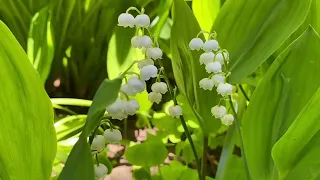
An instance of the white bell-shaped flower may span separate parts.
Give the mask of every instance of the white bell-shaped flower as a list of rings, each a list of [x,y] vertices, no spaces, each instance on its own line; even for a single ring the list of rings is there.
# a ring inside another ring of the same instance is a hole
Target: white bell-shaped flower
[[[153,47],[155,48],[148,48],[146,52],[147,58],[155,60],[158,59],[162,59],[163,53],[161,49],[157,47]]]
[[[148,99],[150,102],[159,104],[161,102],[162,98],[162,94],[161,93],[151,92],[148,94]]]
[[[106,142],[109,143],[118,143],[122,140],[122,136],[120,131],[116,129],[106,129],[104,132],[104,137]]]
[[[212,79],[206,78],[204,78],[200,80],[199,84],[200,88],[203,88],[205,90],[209,90],[211,91],[214,85],[214,83]]]
[[[216,62],[209,63],[205,66],[206,72],[211,73],[217,73],[222,71],[222,66],[219,62],[215,61]]]
[[[221,74],[216,74],[210,79],[212,79],[214,83],[214,87],[215,85],[217,87],[219,84],[224,83],[225,79],[225,76]]]
[[[223,52],[220,52],[216,54],[214,58],[215,60],[216,61],[220,63],[222,65],[224,65],[224,59],[222,53]]]
[[[142,79],[146,81],[157,76],[158,70],[156,66],[152,65],[149,65],[142,67],[140,71],[140,75]]]
[[[182,108],[178,105],[173,106],[169,107],[169,111],[168,109],[169,112],[169,115],[174,118],[179,118],[182,114]]]
[[[141,15],[137,15],[134,20],[136,26],[139,27],[149,27],[150,23],[150,19],[148,15],[144,14],[139,14]]]
[[[215,51],[218,50],[219,46],[218,41],[214,40],[210,40],[206,41],[203,45],[203,47],[202,47],[205,52]]]
[[[135,23],[135,18],[130,14],[127,13],[123,13],[119,15],[118,20],[118,26],[127,27],[134,27]]]
[[[211,108],[211,112],[214,117],[215,115],[215,118],[221,118],[225,115],[227,111],[225,107],[223,106],[215,106]]]
[[[227,83],[222,83],[218,85],[217,90],[218,94],[222,95],[223,96],[227,95],[231,95],[232,91],[232,85]]]
[[[145,82],[142,80],[137,77],[139,76],[133,76],[128,79],[128,83],[127,84],[131,87],[133,92],[138,93],[140,93],[144,91],[145,87]]]
[[[124,107],[125,113],[127,113],[129,115],[133,115],[135,114],[138,109],[139,111],[140,105],[137,100],[133,99],[128,100],[130,101],[125,102],[125,109]]]
[[[105,141],[104,136],[100,135],[96,135],[98,136],[95,136],[93,140],[91,145],[91,149],[96,151],[98,152],[102,152],[104,150],[105,146]]]
[[[204,64],[212,63],[214,59],[214,53],[212,52],[204,52],[206,53],[202,53],[200,56],[199,60],[201,65]]]
[[[119,97],[115,102],[107,107],[106,110],[110,116],[114,119],[118,119],[121,120],[126,118],[127,116],[127,115],[124,111],[124,104],[123,99],[122,101]]]
[[[165,94],[168,90],[167,84],[163,82],[158,82],[154,83],[151,87],[151,90],[156,93],[158,93]]]
[[[221,118],[222,125],[223,124],[229,126],[233,124],[234,120],[234,116],[231,114],[227,114],[225,115]]]
[[[203,47],[204,43],[203,43],[202,39],[198,38],[194,38],[190,41],[189,46],[189,48],[192,50],[199,50]]]
[[[127,84],[123,84],[123,86],[122,84],[120,90],[126,94],[126,95],[131,96],[135,96],[137,94],[134,90],[133,92],[133,88]]]
[[[150,48],[152,45],[152,41],[150,37],[145,35],[141,36],[135,36],[131,38],[131,43],[134,48]]]
[[[144,60],[140,60],[137,64],[138,68],[140,69],[145,66],[150,65],[154,65],[154,61],[151,59],[142,59]]]
[[[98,164],[100,165],[94,164],[94,170],[96,179],[104,179],[108,172],[108,169],[104,164],[100,163]]]

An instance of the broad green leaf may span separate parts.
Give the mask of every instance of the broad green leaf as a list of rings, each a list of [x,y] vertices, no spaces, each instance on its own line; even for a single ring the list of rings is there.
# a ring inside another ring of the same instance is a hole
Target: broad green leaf
[[[217,16],[220,9],[220,0],[193,0],[192,3],[192,9],[196,18],[197,18],[198,22],[200,25],[201,29],[206,31],[210,32],[216,17]]]
[[[280,179],[294,180],[305,179],[320,179],[320,173],[319,169],[320,165],[320,161],[318,157],[320,148],[320,120],[320,113],[319,109],[320,103],[320,89],[318,89],[316,93],[304,108],[299,114],[287,131],[281,138],[274,146],[272,150],[272,156],[275,162],[276,166],[279,171]]]
[[[40,11],[34,15],[31,24],[29,31],[28,40],[28,44],[27,48],[29,60],[30,60],[34,67],[39,73],[43,84],[45,83],[50,71],[53,58],[54,54],[54,50],[53,39],[51,29],[51,23],[49,17],[49,8],[45,8]]]
[[[79,139],[73,148],[68,158],[64,168],[59,177],[59,180],[81,179],[92,180],[94,177],[92,155],[91,150],[87,141],[88,137],[100,123],[106,108],[106,107],[114,102],[118,96],[122,79],[118,78],[113,80],[106,79],[102,82],[93,99],[92,105],[90,107],[88,112],[87,119]]]
[[[125,152],[125,156],[126,158],[131,164],[139,166],[147,167],[156,166],[162,164],[166,158],[168,154],[168,152],[165,146],[162,141],[159,137],[148,134],[148,136],[147,140],[140,144],[137,144],[127,148]]]
[[[312,77],[320,77],[320,62],[317,57],[320,57],[319,45],[320,47],[320,38],[311,26],[306,31],[283,52],[278,57],[269,69],[264,78],[258,86],[252,96],[248,108],[243,117],[243,127],[242,127],[244,146],[251,175],[253,179],[267,179],[276,178],[277,174],[271,155],[271,150],[273,146],[287,130],[302,109],[310,99],[320,85],[320,81],[315,81]]]
[[[212,117],[210,110],[214,105],[218,104],[218,100],[217,95],[215,91],[205,91],[199,87],[199,81],[203,78],[208,77],[203,65],[200,65],[199,61],[200,53],[199,51],[191,51],[188,45],[191,39],[195,37],[200,30],[200,28],[191,10],[186,3],[182,0],[174,0],[173,9],[172,8],[173,18],[173,25],[171,35],[172,61],[173,70],[177,85],[181,93],[185,96],[193,111],[197,112],[202,118],[198,118],[199,124],[203,131],[205,135],[209,134],[210,132],[214,132],[220,128],[220,122]]]
[[[230,54],[230,65],[229,65],[231,72],[230,80],[232,83],[236,83],[240,82],[251,73],[255,71],[258,67],[263,62],[272,54],[276,51],[283,42],[299,27],[306,17],[312,0],[263,0],[259,1],[235,0],[230,0],[225,2],[220,12],[215,21],[212,31],[216,31],[218,34],[218,40],[222,48],[224,48],[228,50]]]
[[[79,138],[79,139],[72,149],[65,165],[58,179],[61,180],[81,179],[82,180],[94,180],[94,172],[92,156],[91,150],[88,143],[87,144],[86,138],[82,137]]]
[[[29,61],[27,56],[24,51],[6,25],[0,21],[0,34],[1,38],[0,45],[0,82],[1,86],[0,97],[0,135],[1,139],[0,144],[0,180],[7,180],[34,179],[36,180],[41,179],[45,180],[50,178],[51,174],[52,165],[56,152],[56,137],[53,124],[53,109],[49,98],[44,89],[38,74]]]

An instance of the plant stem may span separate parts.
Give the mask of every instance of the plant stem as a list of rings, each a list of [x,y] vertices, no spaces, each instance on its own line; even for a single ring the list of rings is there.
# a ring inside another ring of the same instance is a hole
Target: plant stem
[[[250,102],[250,99],[244,90],[241,84],[240,83],[239,87],[242,93],[248,102],[249,100]]]
[[[232,102],[231,96],[229,94],[229,100],[231,108],[234,114],[235,120],[235,125],[239,136],[241,148],[241,152],[243,160],[244,160],[244,164],[246,172],[247,179],[249,180],[251,179],[249,170],[247,162],[246,154],[245,153],[243,140],[241,131],[239,122],[238,122],[239,120],[237,116],[237,114],[235,110],[234,106]]]
[[[196,163],[196,167],[198,172],[199,180],[201,176],[201,174],[200,162],[196,151],[196,150],[195,146],[188,128],[185,119],[184,120],[183,116],[180,116],[181,123],[186,134],[187,138],[189,142],[195,158]],[[166,73],[162,62],[160,58],[158,61],[161,68],[162,68],[162,72],[164,77],[164,79],[168,87],[171,99],[173,99],[174,103],[174,105],[178,105],[174,91],[171,85],[167,75]]]
[[[207,163],[207,159],[206,156],[207,158],[208,144],[208,136],[204,136],[203,143],[203,152],[202,157],[201,172],[201,180],[205,180],[206,178]]]

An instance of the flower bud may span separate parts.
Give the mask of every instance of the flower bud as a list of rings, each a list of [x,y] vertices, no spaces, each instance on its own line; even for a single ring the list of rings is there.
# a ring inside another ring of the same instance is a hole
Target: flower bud
[[[141,15],[137,15],[134,20],[136,26],[139,27],[149,27],[150,23],[150,19],[148,15],[144,14],[139,14]]]
[[[209,63],[205,66],[206,72],[211,73],[217,73],[222,71],[222,67],[220,63],[216,61],[215,62]]]
[[[217,90],[218,94],[221,94],[223,96],[227,95],[231,95],[232,91],[232,85],[227,83],[222,83],[218,85]]]
[[[151,59],[142,59],[144,60],[140,60],[137,64],[138,68],[140,69],[145,66],[150,65],[154,65],[154,61]]]
[[[219,84],[224,83],[225,79],[225,76],[220,74],[218,74],[214,75],[211,79],[213,80],[214,84],[215,87],[216,85],[216,88]]]
[[[140,73],[141,78],[146,81],[157,76],[158,70],[156,66],[152,65],[146,65],[148,66],[143,66],[145,67],[141,68]]]
[[[223,116],[221,120],[222,124],[227,125],[228,126],[233,124],[234,118],[232,114],[227,114]]]
[[[132,89],[132,91],[136,93],[140,93],[144,91],[145,87],[145,82],[142,80],[137,77],[139,76],[133,76],[128,80],[128,84]]]
[[[95,176],[97,179],[102,179],[107,175],[108,171],[108,169],[104,164],[100,163],[98,164],[100,165],[94,164],[94,168]]]
[[[153,48],[151,48],[147,49],[147,53],[146,51],[147,58],[155,60],[158,59],[162,59],[162,57],[163,53],[161,49],[157,47]]]
[[[204,79],[200,80],[199,84],[200,88],[203,88],[205,90],[210,90],[211,91],[214,85],[214,84],[213,80],[212,80],[208,78],[202,78]]]
[[[199,60],[201,65],[203,64],[207,65],[208,63],[212,63],[214,59],[214,53],[212,52],[204,52],[206,53],[202,53],[200,56]]]
[[[203,47],[202,47],[205,52],[215,51],[218,50],[219,47],[218,42],[219,41],[213,40],[210,40],[206,41],[203,45]]]
[[[151,87],[151,90],[156,93],[158,93],[165,94],[168,90],[167,84],[163,82],[158,82],[154,83]]]
[[[223,106],[215,106],[211,108],[211,112],[214,117],[215,115],[215,118],[221,118],[225,115],[227,111],[225,107]]]
[[[180,118],[178,117],[182,115],[182,108],[178,105],[173,106],[169,107],[169,115],[173,117],[174,118]]]
[[[103,151],[105,147],[105,140],[103,136],[102,135],[99,135],[95,136],[93,140],[91,145],[91,149],[96,151],[99,152]]]
[[[134,27],[135,21],[134,17],[130,14],[126,13],[123,13],[119,15],[118,20],[118,26],[127,27]]]
[[[190,41],[189,46],[189,48],[192,50],[200,50],[203,46],[204,43],[203,43],[202,39],[198,38],[194,38]]]
[[[162,98],[162,94],[161,93],[151,92],[148,94],[148,99],[150,102],[159,104],[161,102]]]
[[[104,137],[106,142],[109,143],[118,143],[122,140],[122,136],[120,131],[116,129],[106,129],[104,132]]]

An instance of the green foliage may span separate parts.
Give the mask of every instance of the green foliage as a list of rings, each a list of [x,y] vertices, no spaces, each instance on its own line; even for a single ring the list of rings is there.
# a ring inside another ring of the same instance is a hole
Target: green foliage
[[[210,32],[216,17],[218,15],[220,8],[220,0],[193,0],[192,3],[192,9],[197,20],[202,30],[206,30],[206,31]]]
[[[230,63],[229,67],[231,71],[230,81],[233,83],[239,83],[251,73],[255,71],[261,63],[265,61],[271,54],[275,52],[280,45],[297,29],[307,16],[311,2],[311,0],[276,0],[250,1],[250,3],[245,0],[229,0],[224,4],[211,30],[218,32],[218,40],[221,46],[229,51],[230,55]]]
[[[51,168],[56,152],[56,137],[53,125],[53,109],[49,99],[42,86],[40,78],[28,60],[27,56],[18,42],[7,27],[0,20],[0,33],[1,37],[0,46],[0,82],[1,86],[0,97],[0,124],[1,128],[0,133],[1,138],[0,145],[0,180],[33,179],[49,179],[51,175]]]
[[[167,156],[168,152],[165,146],[162,141],[159,137],[148,134],[147,140],[140,144],[133,145],[129,147],[128,148],[125,153],[125,156],[127,160],[131,163],[135,165],[146,167],[156,166],[162,164]]]
[[[198,120],[204,134],[207,135],[211,132],[215,132],[220,126],[220,122],[214,119],[210,113],[210,109],[219,101],[215,92],[205,91],[199,87],[199,81],[203,78],[207,77],[208,75],[203,69],[204,67],[200,64],[198,60],[200,55],[200,52],[190,50],[188,45],[191,39],[195,37],[200,30],[200,28],[192,12],[186,3],[182,0],[174,0],[173,9],[172,8],[173,18],[173,25],[171,33],[171,39],[172,61],[173,70],[177,85],[181,93],[186,97],[188,102],[194,111],[201,116]],[[186,74],[191,74],[187,76]]]
[[[269,179],[277,179],[277,171],[275,166],[271,157],[271,150],[274,145],[288,129],[299,113],[317,90],[320,84],[309,77],[316,77],[320,76],[319,72],[320,62],[317,60],[320,54],[317,47],[319,46],[319,37],[313,29],[310,27],[277,58],[268,71],[264,78],[255,91],[251,99],[250,104],[244,115],[243,128],[244,147],[247,155],[247,160],[252,178]]]

